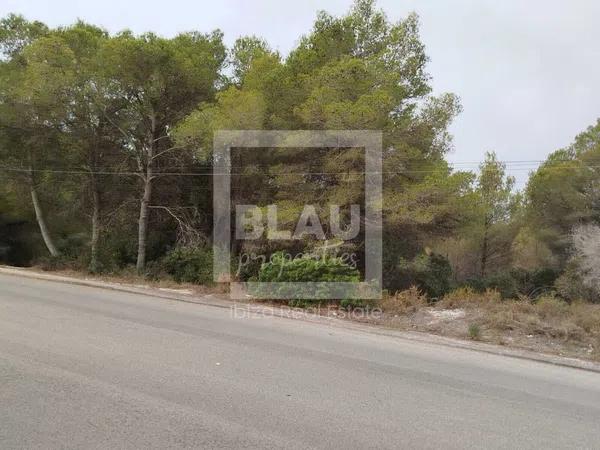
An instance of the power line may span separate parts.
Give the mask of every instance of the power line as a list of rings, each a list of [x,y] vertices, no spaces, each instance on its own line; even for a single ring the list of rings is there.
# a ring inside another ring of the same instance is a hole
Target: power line
[[[446,172],[454,167],[450,166],[448,168],[430,169],[407,169],[392,171],[374,171],[370,172],[362,171],[358,172],[354,171],[339,171],[335,172],[331,171],[311,172],[269,172],[264,175],[297,176],[322,176],[329,175],[352,176],[379,175],[391,175],[441,173]],[[89,174],[99,175],[134,176],[138,177],[144,176],[144,172],[126,171],[108,171],[102,170],[92,171],[88,170],[54,169],[47,168],[41,169],[31,169],[12,167],[0,167],[0,169],[7,172],[26,173],[34,172],[47,173],[55,173],[77,175],[91,175]],[[153,171],[152,176],[175,176],[198,177],[231,176],[242,176],[246,177],[258,175],[254,173],[230,172],[165,172]],[[567,167],[563,166],[553,167],[551,166],[544,169],[548,170],[566,170],[589,169],[599,169],[600,165],[587,165],[583,166],[575,166]],[[510,170],[515,171],[535,170],[537,167],[515,167]]]

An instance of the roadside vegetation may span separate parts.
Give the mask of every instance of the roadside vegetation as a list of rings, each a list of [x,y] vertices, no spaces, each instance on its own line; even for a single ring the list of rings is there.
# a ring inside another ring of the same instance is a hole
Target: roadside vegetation
[[[125,31],[112,35],[98,26],[81,22],[55,29],[13,14],[0,20],[0,263],[164,283],[185,283],[212,286],[212,143],[215,129],[277,130],[381,130],[383,134],[383,283],[387,293],[380,304],[387,324],[486,341],[526,346],[529,341],[549,352],[573,347],[580,356],[598,356],[600,283],[600,121],[586,128],[567,148],[555,150],[531,175],[525,190],[517,191],[506,164],[489,151],[476,171],[458,170],[445,159],[453,147],[449,126],[462,109],[458,97],[451,93],[432,95],[426,50],[419,36],[419,18],[412,14],[394,24],[371,0],[358,0],[347,14],[338,18],[321,11],[313,26],[288,55],[281,55],[258,36],[241,37],[228,49],[220,31],[183,33],[171,38]],[[355,149],[294,149],[286,153],[272,149],[232,153],[232,200],[234,204],[278,205],[280,229],[293,229],[304,204],[325,205],[364,204],[364,156]],[[276,248],[267,237],[240,243],[233,250],[233,276],[238,280],[356,280],[364,274],[363,234],[351,240],[325,243],[315,238],[291,240]],[[242,255],[317,253],[329,245],[337,250],[328,264],[316,264],[308,258],[293,263],[282,279],[276,263],[249,258],[241,265]],[[360,302],[339,299],[342,308],[363,308]],[[342,221],[347,224],[348,211],[342,211]]]
[[[436,300],[432,300],[414,287],[391,295],[386,295],[379,305],[384,313],[378,323],[407,330],[421,331],[458,338],[474,340],[549,353],[595,360],[600,360],[600,305],[582,301],[568,302],[560,298],[555,294],[544,294],[536,298],[521,296],[511,299],[504,299],[496,289],[477,292],[470,288],[459,288]]]

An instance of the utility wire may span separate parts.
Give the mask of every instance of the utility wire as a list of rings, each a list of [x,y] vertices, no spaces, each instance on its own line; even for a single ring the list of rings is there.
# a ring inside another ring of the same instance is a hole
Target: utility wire
[[[359,172],[353,171],[338,171],[334,172],[330,171],[312,172],[269,172],[264,175],[299,176],[316,176],[335,175],[354,176],[377,175],[390,175],[442,173],[454,168],[450,165],[448,168],[430,169],[408,169],[392,171],[375,171],[369,172],[363,171]],[[92,174],[99,175],[138,176],[143,176],[144,172],[132,171],[107,171],[103,170],[93,171],[87,170],[53,169],[48,168],[40,169],[33,169],[13,167],[0,167],[0,170],[7,172],[24,173],[37,172],[79,175],[87,175]],[[176,172],[172,171],[166,172],[153,171],[153,176],[175,176],[198,177],[231,176],[256,176],[256,173],[229,172]],[[566,170],[589,169],[599,169],[600,165],[587,165],[583,166],[575,166],[567,167],[563,166],[553,167],[551,166],[544,169],[548,170]],[[537,167],[515,167],[510,169],[512,171],[524,171],[535,170]]]

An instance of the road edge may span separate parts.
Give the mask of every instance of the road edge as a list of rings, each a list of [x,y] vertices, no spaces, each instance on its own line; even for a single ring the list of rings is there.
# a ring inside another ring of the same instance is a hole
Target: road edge
[[[95,279],[78,278],[44,273],[31,269],[6,266],[0,266],[0,274],[4,274],[67,284],[78,285],[141,295],[170,300],[228,309],[234,308],[243,308],[247,313],[261,315],[328,325],[377,335],[386,336],[430,344],[481,352],[495,355],[515,358],[600,373],[600,364],[591,361],[568,357],[534,352],[529,350],[510,348],[487,343],[473,342],[421,332],[405,331],[388,328],[379,325],[362,323],[350,320],[346,320],[334,317],[302,314],[290,314],[291,309],[269,305],[256,304],[247,302],[241,303],[219,297],[213,294],[198,295],[186,293],[177,293],[170,289],[104,281]]]

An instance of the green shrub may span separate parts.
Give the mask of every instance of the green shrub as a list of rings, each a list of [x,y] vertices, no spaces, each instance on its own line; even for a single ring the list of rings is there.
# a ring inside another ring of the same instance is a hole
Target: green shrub
[[[478,324],[473,323],[469,325],[468,329],[468,333],[469,337],[473,340],[479,340],[481,336],[481,330]]]
[[[486,286],[487,286],[486,280],[479,278],[470,278],[465,281],[463,286],[460,287],[464,288],[469,289],[476,292],[483,292],[486,290]]]
[[[535,303],[537,313],[544,319],[557,318],[566,317],[570,312],[569,304],[562,300],[558,298],[551,295],[546,296],[542,296],[537,299]]]
[[[202,284],[210,284],[212,281],[212,252],[210,248],[196,247],[176,247],[165,255],[160,261],[160,265],[164,271],[173,277],[175,281]],[[153,265],[153,272],[159,271]]]
[[[347,264],[339,258],[318,259],[307,256],[296,258],[286,258],[283,252],[278,252],[272,255],[269,262],[262,264],[258,274],[258,281],[278,283],[291,282],[302,282],[306,283],[315,282],[356,282],[360,281],[359,271]],[[284,298],[291,295],[298,296],[306,295],[307,299],[317,296],[331,297],[331,293],[325,291],[327,287],[317,287],[312,284],[308,284],[304,287],[279,285],[276,292],[269,290],[269,294],[274,294]],[[290,301],[290,305],[299,306],[315,303],[320,303],[320,300],[304,300],[300,301]],[[255,293],[260,295],[261,291]]]
[[[39,233],[39,229],[31,223],[14,217],[10,214],[4,213],[2,211],[4,205],[0,201],[0,264],[5,264],[17,266],[29,266],[37,254],[44,250]]]
[[[533,289],[528,293],[523,292],[523,293],[534,297],[554,289],[552,288],[559,274],[556,270],[549,268],[542,268],[536,270],[532,272],[531,283]]]
[[[36,259],[33,264],[38,266],[44,271],[73,270],[84,270],[87,265],[89,250],[89,246],[87,242],[87,236],[83,233],[75,233],[56,239],[56,245],[60,253],[56,256],[47,255],[44,248],[44,254]]]
[[[257,257],[252,257],[236,255],[231,258],[231,270],[234,277],[240,281],[256,281],[260,268],[263,263],[262,255],[258,255]],[[245,258],[242,260],[239,258]]]
[[[260,269],[258,280],[264,282],[350,282],[359,281],[359,273],[357,269],[352,267],[344,262],[339,258],[319,259],[308,257],[295,258],[291,260],[285,258],[283,253],[279,252],[272,256],[270,262],[263,264]]]
[[[170,274],[166,271],[164,266],[161,260],[155,260],[153,261],[149,261],[146,265],[144,269],[144,277],[149,280],[157,281],[163,278],[167,278]]]
[[[406,274],[411,286],[415,285],[433,299],[438,298],[450,291],[452,286],[452,269],[448,259],[441,255],[435,253],[427,254],[424,253],[414,258],[412,261],[401,259],[399,269]]]
[[[600,296],[598,292],[584,282],[578,262],[576,259],[572,259],[567,265],[564,271],[555,281],[554,285],[558,294],[565,300],[572,301],[582,300],[594,303],[600,303]]]
[[[478,292],[483,292],[487,289],[499,291],[503,299],[518,298],[520,295],[535,298],[540,295],[553,291],[553,287],[557,274],[553,269],[545,268],[532,271],[528,271],[521,269],[513,269],[509,271],[503,271],[495,273],[483,279],[479,278],[467,280],[465,285]]]
[[[500,272],[488,277],[485,281],[485,285],[486,289],[497,290],[501,295],[503,299],[512,298],[516,298],[519,293],[518,284],[516,279],[508,272]]]
[[[410,279],[407,273],[402,270],[400,267],[404,259],[410,261],[416,255],[423,251],[422,243],[415,239],[401,239],[398,237],[407,231],[401,227],[384,227],[382,231],[382,269],[383,287],[393,293],[394,292],[408,289],[416,283]]]
[[[477,292],[484,292],[487,290],[491,290],[499,292],[502,298],[516,298],[520,292],[519,287],[519,283],[516,277],[511,272],[503,271],[491,275],[483,279],[479,278],[470,279],[464,284],[468,287]],[[523,276],[522,274],[517,274],[517,278]]]
[[[532,298],[534,298],[554,290],[553,286],[558,274],[554,269],[548,268],[541,268],[531,271],[516,268],[509,271],[510,275],[515,281],[517,289],[519,294]]]
[[[61,254],[57,256],[43,256],[37,259],[35,264],[40,267],[44,271],[54,271],[65,270],[74,268],[74,259],[68,256]]]

